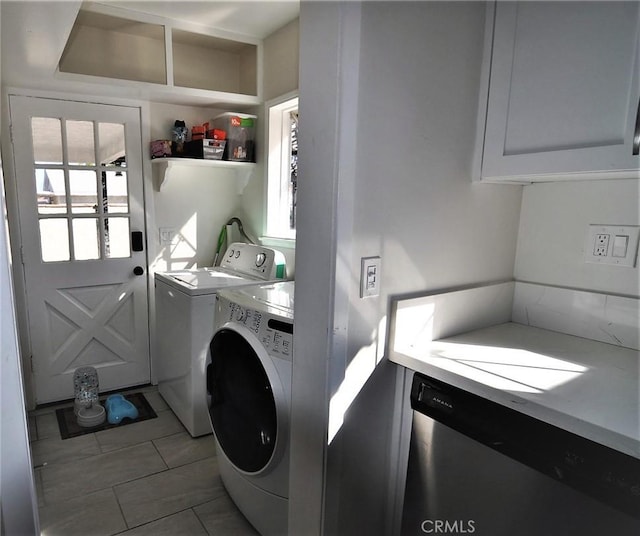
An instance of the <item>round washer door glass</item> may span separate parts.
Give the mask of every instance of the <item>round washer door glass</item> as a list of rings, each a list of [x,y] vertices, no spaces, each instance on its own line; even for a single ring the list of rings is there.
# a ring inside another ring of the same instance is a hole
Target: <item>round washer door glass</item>
[[[277,426],[277,411],[270,381],[259,358],[247,340],[235,331],[223,328],[215,334],[210,345],[212,362],[207,369],[209,394],[211,395],[210,415],[216,437],[225,454],[236,467],[243,471],[252,473],[260,471],[267,465],[273,454],[276,442]]]

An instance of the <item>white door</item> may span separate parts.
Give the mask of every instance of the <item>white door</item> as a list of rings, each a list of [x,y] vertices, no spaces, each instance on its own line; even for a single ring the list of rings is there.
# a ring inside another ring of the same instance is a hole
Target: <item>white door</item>
[[[24,265],[36,402],[41,403],[73,397],[73,374],[76,368],[89,365],[97,368],[101,392],[150,382],[146,254],[144,250],[144,210],[141,147],[140,114],[138,108],[84,103],[11,95],[10,106],[22,245],[22,261]]]

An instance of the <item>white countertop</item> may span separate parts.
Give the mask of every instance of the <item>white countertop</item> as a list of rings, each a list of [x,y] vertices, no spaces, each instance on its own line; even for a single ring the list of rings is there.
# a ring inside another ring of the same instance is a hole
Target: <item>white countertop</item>
[[[640,459],[640,393],[639,389],[640,367],[640,353],[635,350],[534,327],[508,322],[432,342],[420,348],[395,340],[389,356],[390,361],[473,393]]]

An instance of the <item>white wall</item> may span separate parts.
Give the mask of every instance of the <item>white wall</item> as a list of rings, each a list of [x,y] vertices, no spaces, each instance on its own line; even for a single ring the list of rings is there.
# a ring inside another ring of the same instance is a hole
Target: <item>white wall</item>
[[[298,89],[299,63],[299,18],[291,22],[264,39],[263,46],[264,69],[263,82],[263,94],[266,101],[282,96]],[[258,237],[266,235],[266,161],[268,156],[266,131],[268,114],[267,106],[261,106],[258,112],[259,118],[256,138],[257,156],[257,168],[243,194],[241,201],[241,218],[249,232]],[[285,255],[289,276],[295,275],[295,242],[290,248],[284,241],[276,244],[268,243],[264,245],[278,249]]]
[[[349,365],[364,371],[373,370],[384,349],[388,297],[397,294],[512,277],[522,188],[471,184],[471,171],[484,25],[483,3],[366,3],[363,11],[358,129],[358,168],[356,176],[352,250],[348,347]],[[364,528],[374,533],[383,524],[382,511],[373,507],[381,501],[389,475],[379,468],[388,467],[387,456],[392,441],[391,396],[394,388],[392,366],[375,372],[347,416],[340,486],[340,521],[343,534]],[[382,292],[379,299],[361,300],[358,295],[360,258],[375,255],[382,257]],[[351,511],[359,494],[368,498],[356,512]]]
[[[515,270],[515,276],[518,280],[640,297],[640,269],[584,262],[585,237],[588,224],[640,225],[640,180],[604,180],[533,184],[524,187],[521,219]]]
[[[2,206],[0,217],[0,314],[1,318],[0,337],[1,348],[0,365],[0,404],[5,411],[0,413],[0,485],[2,499],[0,513],[0,529],[3,534],[38,534],[37,502],[27,428],[21,366],[18,350],[18,344],[7,238],[6,214],[4,208],[4,194],[0,198]]]
[[[328,386],[333,362],[341,359],[345,352],[334,352],[334,340],[345,337],[344,322],[334,314],[335,300],[345,294],[336,284],[337,257],[347,244],[337,244],[336,223],[338,216],[352,217],[353,208],[349,197],[339,204],[340,162],[354,157],[352,132],[342,130],[339,120],[341,110],[347,108],[357,112],[357,106],[345,106],[356,101],[359,45],[359,5],[353,2],[302,2],[300,17],[300,34],[304,36],[300,43],[300,146],[296,259],[296,282],[294,358],[292,374],[292,388],[290,454],[289,533],[310,535],[335,534],[325,527],[325,489],[328,411]],[[323,150],[312,150],[321,145]]]
[[[268,101],[298,88],[299,38],[299,18],[291,22],[264,39],[263,48],[264,63],[263,90],[264,100]]]
[[[331,164],[305,177],[314,183],[310,190],[300,186],[300,231],[297,249],[296,334],[307,334],[313,319],[322,320],[324,312],[311,309],[329,306],[328,356],[323,356],[326,344],[309,349],[295,345],[296,365],[310,369],[314,358],[329,367],[327,386],[330,394],[347,401],[360,391],[344,415],[344,423],[327,452],[327,480],[324,496],[324,524],[341,534],[385,534],[385,505],[388,482],[396,476],[390,470],[394,419],[395,367],[379,359],[383,355],[389,299],[392,295],[513,277],[522,186],[471,184],[471,172],[484,26],[484,4],[476,2],[366,2],[362,4],[361,38],[357,45],[343,40],[349,29],[336,32],[335,19],[328,14],[337,7],[301,4],[301,147],[327,148],[320,157],[301,152],[301,173],[313,164],[322,167],[322,157],[332,159]],[[379,255],[382,259],[382,290],[379,298],[359,299],[360,257]],[[352,117],[353,94],[341,87],[337,111],[331,103],[332,76],[349,76],[348,69],[358,70],[357,117]],[[297,432],[293,430],[291,494],[302,493],[303,463],[318,463],[311,454],[298,458]],[[332,251],[320,233],[332,235],[335,258],[334,281],[305,253]],[[347,59],[354,46],[359,47],[359,63],[344,65],[342,72],[330,69],[331,62]],[[355,170],[340,151],[352,135],[355,139]],[[309,391],[307,406],[330,402],[314,389]],[[338,53],[313,38],[323,34],[328,43],[338,39],[342,36]],[[305,428],[322,427],[318,410],[309,414]],[[294,370],[294,397],[303,382]],[[358,124],[339,123],[345,112]],[[333,138],[330,121],[338,125],[338,139]],[[345,359],[339,372],[339,353],[344,350]],[[335,160],[332,145],[338,144],[338,156]],[[315,203],[312,214],[302,211]],[[318,229],[303,236],[301,230]],[[323,296],[334,295],[333,303]]]
[[[27,427],[22,372],[19,354],[15,305],[8,238],[8,231],[2,165],[0,158],[0,406],[3,410],[0,414],[0,501],[0,534],[39,534],[39,524],[34,479]]]

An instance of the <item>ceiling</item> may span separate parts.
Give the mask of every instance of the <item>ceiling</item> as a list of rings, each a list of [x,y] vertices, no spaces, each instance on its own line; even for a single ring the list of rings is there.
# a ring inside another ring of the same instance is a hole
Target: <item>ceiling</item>
[[[115,7],[203,26],[261,39],[269,35],[297,17],[299,13],[299,0],[141,0],[99,0],[93,4],[104,4]]]

